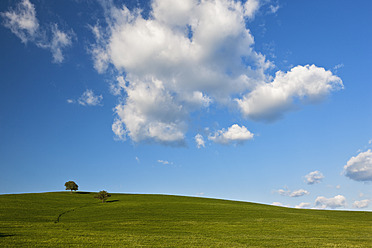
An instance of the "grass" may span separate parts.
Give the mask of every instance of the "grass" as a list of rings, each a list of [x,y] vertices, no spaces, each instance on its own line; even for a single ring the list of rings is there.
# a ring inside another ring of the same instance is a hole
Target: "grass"
[[[94,193],[53,192],[51,193],[0,195],[0,247],[159,247],[364,247],[372,247],[372,212],[332,211],[295,209],[284,208],[251,203],[211,199],[176,196],[152,195],[113,194],[108,203],[103,203],[93,198]]]

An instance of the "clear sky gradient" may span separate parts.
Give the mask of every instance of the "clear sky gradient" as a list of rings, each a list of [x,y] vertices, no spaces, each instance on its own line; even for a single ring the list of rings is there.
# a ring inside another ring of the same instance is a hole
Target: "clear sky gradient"
[[[82,191],[106,190],[110,192],[171,194],[222,198],[295,207],[337,209],[372,210],[372,84],[370,79],[372,50],[372,1],[317,1],[252,0],[244,1],[218,0],[88,1],[0,0],[0,167],[0,193],[60,191],[66,181],[74,180]]]

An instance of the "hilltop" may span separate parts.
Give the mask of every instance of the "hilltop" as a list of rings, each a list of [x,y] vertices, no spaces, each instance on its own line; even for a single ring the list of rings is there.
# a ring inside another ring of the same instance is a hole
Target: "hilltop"
[[[372,247],[372,212],[364,212],[293,209],[252,203],[202,198],[162,195],[113,194],[106,204],[92,197],[96,193],[82,192],[72,193],[64,192],[54,192],[50,193],[0,195],[0,247],[24,246],[55,247],[82,246],[92,247],[99,246],[126,247]]]

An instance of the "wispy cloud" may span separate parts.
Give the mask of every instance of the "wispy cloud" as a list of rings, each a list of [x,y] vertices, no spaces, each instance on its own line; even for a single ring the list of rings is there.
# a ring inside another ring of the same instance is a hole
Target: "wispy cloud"
[[[292,197],[298,197],[310,194],[310,192],[306,190],[302,189],[298,189],[298,190],[291,191],[287,189],[280,189],[276,191],[280,194],[280,195]]]
[[[157,160],[157,162],[162,164],[165,165],[173,165],[173,162],[170,162],[166,160]]]
[[[278,5],[270,5],[269,8],[269,12],[272,14],[274,14],[279,10],[280,6]]]
[[[38,21],[36,17],[36,11],[34,5],[28,0],[23,0],[17,4],[16,8],[8,10],[7,12],[1,13],[4,21],[3,25],[11,30],[11,32],[15,34],[25,44],[30,41],[34,41],[37,35],[37,30],[38,32],[39,25]]]
[[[72,40],[75,35],[73,31],[71,30],[67,32],[60,30],[57,24],[53,24],[44,26],[39,25],[39,22],[36,16],[35,6],[28,0],[23,0],[17,4],[16,9],[11,9],[6,12],[0,13],[4,20],[3,25],[8,28],[24,43],[32,42],[39,47],[50,50],[52,54],[54,63],[60,63],[64,61],[64,56],[62,50],[72,45]]]
[[[79,97],[78,102],[79,104],[85,106],[93,106],[102,105],[102,101],[103,97],[102,95],[95,95],[93,91],[94,90],[88,89]]]

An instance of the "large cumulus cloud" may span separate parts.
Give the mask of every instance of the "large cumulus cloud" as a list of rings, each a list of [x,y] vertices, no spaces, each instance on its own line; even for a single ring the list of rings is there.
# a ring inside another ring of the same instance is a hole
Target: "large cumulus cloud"
[[[243,116],[256,120],[274,120],[282,116],[284,112],[296,108],[294,102],[308,103],[317,101],[342,86],[341,79],[324,69],[313,65],[297,66],[288,72],[277,72],[274,78],[267,73],[267,69],[272,68],[274,64],[254,50],[254,39],[247,25],[259,8],[261,2],[251,0],[242,2],[229,0],[184,0],[174,1],[154,0],[151,4],[151,11],[148,18],[144,18],[139,9],[130,10],[125,6],[117,7],[112,4],[104,4],[107,27],[97,26],[92,27],[97,41],[92,47],[91,51],[97,71],[103,73],[111,66],[122,76],[115,89],[123,94],[123,101],[116,106],[117,117],[115,121],[115,126],[121,126],[119,136],[127,135],[134,141],[152,140],[164,143],[183,143],[190,118],[190,113],[208,108],[212,104],[240,110]]]

